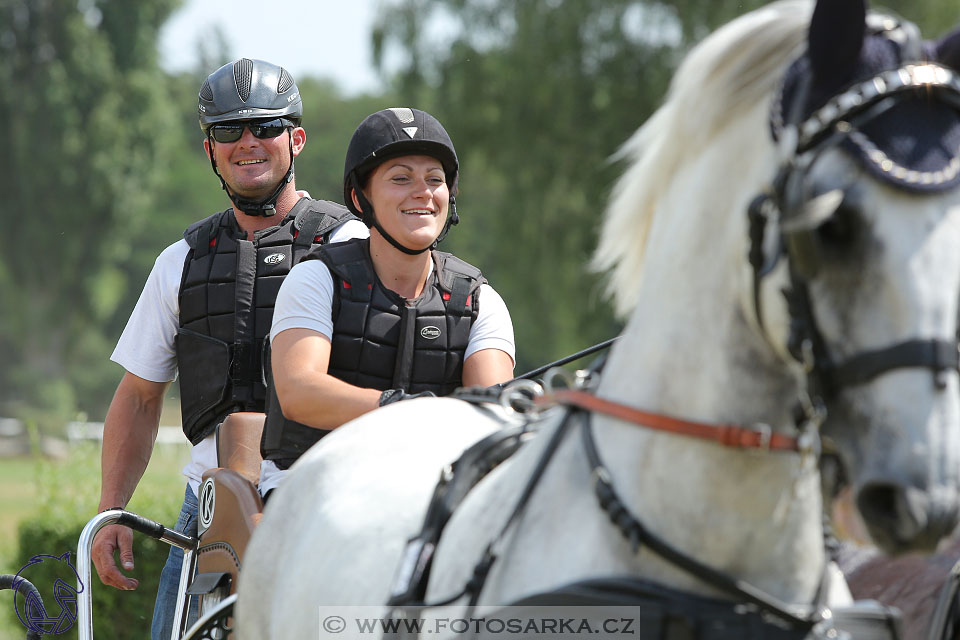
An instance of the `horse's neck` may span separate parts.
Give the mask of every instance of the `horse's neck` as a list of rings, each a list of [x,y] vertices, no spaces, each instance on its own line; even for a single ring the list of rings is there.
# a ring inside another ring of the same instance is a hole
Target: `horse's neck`
[[[803,471],[797,454],[735,450],[687,437],[659,433],[599,416],[594,417],[599,452],[611,471],[617,489],[635,515],[653,531],[696,559],[743,579],[788,602],[810,602],[819,581],[823,555],[819,477],[809,466]],[[597,395],[643,409],[706,423],[769,424],[776,431],[792,430],[791,410],[797,400],[796,384],[766,344],[747,324],[736,297],[737,277],[709,266],[725,264],[725,256],[710,253],[711,247],[703,246],[696,282],[657,281],[658,273],[651,273],[647,287],[664,287],[657,304],[641,304],[608,360]],[[642,555],[640,573],[679,588],[708,593],[701,582],[646,554]]]

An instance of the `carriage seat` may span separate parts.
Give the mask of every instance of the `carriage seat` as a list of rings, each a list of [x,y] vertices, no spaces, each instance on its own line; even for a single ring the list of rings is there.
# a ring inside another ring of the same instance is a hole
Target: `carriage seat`
[[[219,467],[209,469],[203,474],[198,499],[198,521],[199,543],[196,553],[197,574],[188,590],[189,594],[209,597],[213,596],[216,601],[234,593],[245,550],[262,513],[263,503],[256,488],[261,460],[259,445],[265,418],[263,413],[241,412],[229,415],[216,429],[216,442]],[[201,609],[205,608],[202,596]]]

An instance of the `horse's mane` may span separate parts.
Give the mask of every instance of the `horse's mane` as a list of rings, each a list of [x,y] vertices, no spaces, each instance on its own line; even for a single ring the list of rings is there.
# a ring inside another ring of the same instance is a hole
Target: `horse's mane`
[[[616,153],[614,159],[628,159],[630,164],[615,186],[606,212],[599,243],[591,264],[596,271],[610,271],[607,291],[613,299],[616,312],[623,317],[633,310],[639,294],[638,280],[642,275],[646,245],[654,214],[664,208],[663,198],[671,182],[686,164],[706,147],[727,122],[760,101],[769,102],[787,64],[798,55],[805,41],[812,5],[808,0],[781,0],[739,17],[713,33],[691,50],[675,74],[664,103]]]

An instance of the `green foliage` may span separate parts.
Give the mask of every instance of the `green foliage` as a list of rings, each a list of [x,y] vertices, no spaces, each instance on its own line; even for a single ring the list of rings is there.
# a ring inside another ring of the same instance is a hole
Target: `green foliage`
[[[21,416],[30,406],[47,427],[62,421],[78,399],[57,389],[81,381],[92,370],[106,366],[102,356],[91,361],[88,334],[101,331],[101,319],[115,314],[123,296],[104,290],[100,280],[105,274],[117,283],[129,254],[124,240],[137,231],[136,221],[146,216],[167,154],[166,138],[158,133],[170,129],[171,121],[165,102],[166,91],[156,64],[156,32],[179,0],[151,0],[147,2],[44,0],[26,3],[4,0],[0,2],[0,83],[0,164],[8,169],[0,174],[0,204],[10,242],[0,257],[4,303],[0,309],[0,359],[8,365],[0,371],[0,405]]]
[[[597,277],[586,270],[603,207],[620,167],[609,162],[610,156],[656,107],[669,79],[677,51],[671,43],[650,42],[625,27],[637,3],[615,0],[557,2],[550,0],[472,2],[460,0],[412,1],[398,3],[383,17],[376,37],[382,51],[399,47],[409,64],[398,71],[396,89],[406,103],[434,112],[446,126],[456,144],[462,168],[458,206],[463,222],[451,233],[447,246],[481,268],[504,298],[513,315],[518,349],[518,373],[617,334],[619,328],[600,296]],[[447,46],[437,47],[430,21],[439,20],[455,34]]]
[[[384,6],[370,43],[390,80],[381,94],[345,99],[331,83],[307,77],[296,78],[304,99],[307,147],[297,160],[297,185],[315,197],[341,200],[343,158],[351,133],[364,116],[386,106],[413,105],[435,113],[448,128],[457,146],[463,168],[458,205],[462,220],[443,246],[480,267],[505,299],[515,322],[519,373],[615,335],[621,327],[600,294],[599,276],[586,270],[604,207],[623,166],[610,158],[656,108],[683,53],[717,26],[763,4],[761,0],[393,0]],[[198,45],[201,61],[196,71],[169,75],[156,66],[158,29],[182,0],[0,0],[0,167],[0,208],[9,240],[0,261],[0,413],[35,420],[46,433],[81,411],[97,420],[103,416],[122,370],[107,360],[158,253],[181,237],[184,227],[229,205],[205,155],[196,116],[196,94],[206,74],[227,61],[226,36],[214,28]],[[960,21],[958,4],[932,0],[888,0],[882,4],[915,21],[930,38]]]
[[[45,461],[37,461],[38,494],[34,514],[20,521],[16,554],[0,572],[15,573],[37,555],[59,556],[69,551],[71,564],[76,565],[77,544],[83,527],[96,512],[99,496],[99,453],[97,447],[87,447],[72,454],[68,465]],[[92,584],[85,586],[93,591],[94,635],[99,639],[140,639],[148,636],[160,573],[170,546],[142,535],[134,534],[135,570],[130,574],[141,582],[136,591],[122,591],[103,585],[93,570]],[[139,486],[128,509],[171,526],[176,520],[182,500],[183,480],[176,472],[181,457],[168,452],[159,452],[158,461],[174,472],[158,474]],[[59,563],[44,560],[24,573],[39,589],[49,615],[57,615],[58,610],[52,590],[56,578],[68,579]],[[7,598],[0,594],[0,626],[15,630],[22,627],[12,606],[6,606]],[[75,628],[58,637],[77,638]]]
[[[296,161],[296,184],[299,189],[305,189],[315,198],[341,202],[343,198],[343,175],[344,159],[350,138],[355,128],[366,115],[392,104],[392,100],[384,96],[363,96],[349,99],[341,96],[337,88],[329,82],[307,77],[296,79],[303,99],[304,112],[302,124],[308,134],[306,147]]]

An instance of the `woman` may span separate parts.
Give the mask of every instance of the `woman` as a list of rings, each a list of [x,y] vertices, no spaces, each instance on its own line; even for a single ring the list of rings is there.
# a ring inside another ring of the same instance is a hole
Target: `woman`
[[[278,294],[271,334],[273,381],[261,449],[265,460],[261,472],[260,492],[265,495],[278,485],[285,469],[328,431],[389,402],[416,396],[448,394],[460,386],[490,386],[513,378],[514,346],[512,323],[504,303],[475,267],[435,248],[458,218],[454,200],[458,178],[458,161],[452,142],[441,124],[428,113],[408,108],[391,108],[372,114],[359,125],[347,149],[344,178],[345,204],[370,227],[370,238],[334,244],[315,250],[290,271]]]

